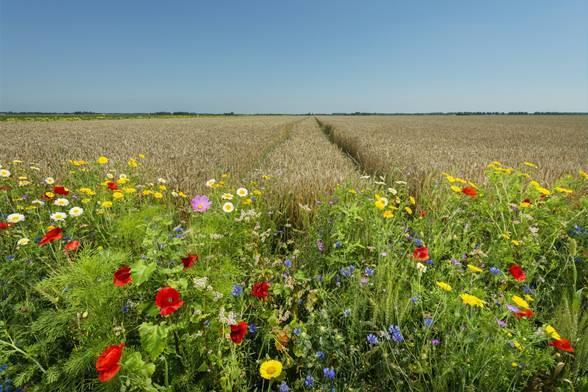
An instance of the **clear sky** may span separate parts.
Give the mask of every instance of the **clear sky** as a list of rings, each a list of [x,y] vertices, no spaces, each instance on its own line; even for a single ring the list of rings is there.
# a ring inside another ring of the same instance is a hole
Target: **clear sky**
[[[66,111],[85,110],[101,112],[197,111],[202,112],[274,112],[291,113],[356,111],[377,112],[479,111],[588,111],[588,0],[397,1],[293,0],[206,1],[50,0],[0,0],[0,111]]]

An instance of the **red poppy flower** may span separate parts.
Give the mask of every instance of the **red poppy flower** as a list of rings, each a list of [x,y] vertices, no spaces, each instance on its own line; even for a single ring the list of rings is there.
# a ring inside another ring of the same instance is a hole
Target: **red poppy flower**
[[[75,240],[68,242],[64,247],[64,249],[67,251],[73,251],[73,252],[77,251],[80,246],[80,242],[76,240]]]
[[[514,313],[514,314],[517,319],[526,318],[528,319],[533,317],[534,316],[534,312],[530,309],[524,309],[526,310],[521,310],[518,312]]]
[[[248,325],[246,322],[242,321],[232,326],[231,327],[230,338],[234,343],[239,344],[242,342],[246,335],[248,331]]]
[[[477,195],[477,191],[474,187],[468,186],[462,188],[462,193],[468,196],[472,197],[476,197]]]
[[[160,310],[160,315],[165,316],[169,315],[175,312],[183,305],[184,301],[181,300],[180,293],[172,287],[165,287],[160,289],[157,293],[155,301],[156,301],[156,304]]]
[[[429,251],[427,247],[419,247],[414,249],[413,254],[414,259],[418,261],[425,261],[429,260]]]
[[[182,262],[185,268],[186,269],[192,267],[198,260],[198,255],[190,254],[187,255],[187,256],[181,259]]]
[[[63,230],[58,227],[48,231],[44,236],[39,243],[39,246],[43,246],[48,243],[61,239],[63,235],[62,234]]]
[[[112,345],[108,347],[103,351],[99,357],[96,362],[96,369],[98,373],[98,377],[101,382],[106,382],[113,378],[121,370],[120,362],[125,344],[121,343],[120,345]]]
[[[9,228],[10,226],[10,224],[6,222],[0,222],[0,230],[5,230]]]
[[[110,190],[116,190],[118,189],[118,185],[114,182],[111,181],[107,182],[107,185]]]
[[[121,287],[126,285],[132,282],[131,272],[131,268],[127,266],[122,266],[114,273],[114,277],[113,282],[115,286]]]
[[[526,279],[526,275],[522,268],[518,265],[516,264],[512,264],[509,269],[510,274],[512,275],[515,280],[519,281],[523,281]]]
[[[69,190],[66,187],[59,185],[53,187],[53,192],[56,194],[66,196],[69,194]]]
[[[266,298],[268,295],[268,290],[270,285],[269,282],[265,281],[264,282],[260,282],[256,283],[252,286],[252,295],[258,298]]]
[[[574,350],[569,340],[564,338],[559,339],[549,343],[549,346],[552,346],[562,351],[573,352],[574,352]]]

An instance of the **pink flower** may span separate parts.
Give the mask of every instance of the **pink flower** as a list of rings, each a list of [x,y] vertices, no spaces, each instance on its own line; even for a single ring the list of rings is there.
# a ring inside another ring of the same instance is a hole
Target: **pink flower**
[[[202,213],[206,211],[211,207],[212,203],[208,198],[207,196],[203,195],[196,195],[191,201],[191,205],[194,211]]]

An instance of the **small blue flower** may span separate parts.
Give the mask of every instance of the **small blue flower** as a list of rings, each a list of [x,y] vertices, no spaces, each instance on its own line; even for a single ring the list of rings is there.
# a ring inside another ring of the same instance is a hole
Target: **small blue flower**
[[[434,321],[433,319],[429,317],[425,317],[424,320],[423,320],[426,327],[431,327],[433,325]]]
[[[321,361],[325,359],[325,357],[326,357],[324,352],[320,351],[317,351],[315,355],[318,360]]]
[[[524,285],[523,288],[524,293],[527,294],[534,294],[534,292],[535,290],[531,287],[527,285]]]
[[[292,261],[290,259],[286,259],[284,262],[285,267],[288,268],[292,267]]]
[[[399,343],[404,342],[404,338],[398,326],[396,325],[391,325],[388,330],[390,336],[394,342]]]
[[[368,344],[373,345],[377,345],[379,342],[377,336],[373,334],[368,334],[367,336],[367,340]]]
[[[11,261],[15,259],[15,256],[13,255],[9,255],[5,257],[7,261]]]
[[[305,387],[310,388],[314,386],[314,377],[313,379],[312,375],[307,375],[304,381],[304,385]]]
[[[413,241],[414,241],[414,245],[417,247],[422,247],[424,245],[423,241],[417,238],[414,238]]]
[[[343,247],[343,243],[340,241],[336,241],[334,245],[335,248],[338,249],[342,248]]]
[[[490,271],[493,275],[497,275],[501,273],[500,269],[499,269],[495,267],[491,267],[490,270]]]
[[[345,277],[350,277],[352,275],[353,271],[351,268],[352,267],[342,267],[340,270],[340,274]]]
[[[126,303],[121,307],[121,311],[124,313],[127,313],[128,312],[130,308],[128,304]]]
[[[249,333],[253,334],[256,333],[257,329],[257,327],[254,323],[250,323],[248,328],[249,332]]]
[[[288,392],[289,390],[289,388],[285,381],[283,381],[279,386],[278,392]]]
[[[345,309],[343,312],[343,316],[345,317],[349,317],[351,314],[351,310],[349,309]]]
[[[299,336],[300,335],[302,331],[301,328],[294,328],[293,330],[293,334],[296,336]]]
[[[0,365],[0,374],[4,372],[8,367],[8,365],[6,364],[2,364],[4,365]]]
[[[369,277],[373,276],[375,271],[375,270],[369,267],[366,267],[364,271],[365,275]]]
[[[333,380],[335,377],[336,373],[334,369],[335,368],[329,368],[325,367],[323,370],[324,377],[330,380]]]
[[[410,300],[412,303],[417,303],[419,301],[419,297],[417,296],[413,297],[411,297]]]
[[[238,297],[242,295],[243,293],[243,288],[241,285],[235,284],[232,286],[232,290],[231,293],[234,297]]]

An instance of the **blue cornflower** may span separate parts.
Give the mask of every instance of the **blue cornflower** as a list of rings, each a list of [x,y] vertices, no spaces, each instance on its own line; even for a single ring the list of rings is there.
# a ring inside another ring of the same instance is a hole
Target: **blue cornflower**
[[[319,351],[315,353],[316,357],[319,361],[321,361],[325,359],[325,357],[326,357],[324,352],[320,351]]]
[[[345,277],[350,277],[352,274],[354,270],[354,267],[352,266],[348,266],[350,267],[342,267],[340,270],[340,274]]]
[[[377,336],[373,334],[368,334],[367,336],[367,340],[368,344],[373,345],[377,345],[379,342]]]
[[[13,255],[9,255],[5,257],[7,261],[11,261],[15,259],[15,256]]]
[[[325,367],[323,370],[324,377],[330,380],[333,380],[335,377],[336,373],[334,369],[335,368],[329,368]]]
[[[301,328],[294,328],[293,330],[293,334],[296,336],[299,336],[300,335],[302,331]]]
[[[426,327],[430,327],[432,326],[434,322],[432,318],[428,317],[425,317],[424,320],[423,320]]]
[[[292,265],[292,261],[290,259],[286,259],[284,262],[284,264],[286,268],[290,268]]]
[[[289,390],[289,388],[285,381],[283,381],[279,386],[278,391],[281,392],[288,392]]]
[[[365,275],[369,277],[373,276],[375,271],[375,270],[369,267],[366,267],[364,271]]]
[[[345,317],[349,317],[351,314],[351,310],[349,309],[345,309],[343,312],[343,316]]]
[[[128,312],[130,308],[128,304],[129,303],[125,303],[121,308],[121,310],[123,313],[127,313]]]
[[[527,285],[524,285],[523,288],[524,293],[527,294],[533,294],[535,290],[531,287]]]
[[[234,284],[232,288],[231,294],[235,297],[238,297],[242,295],[243,293],[243,288],[241,285],[235,284]]]
[[[497,275],[501,272],[500,269],[499,269],[495,267],[491,267],[490,270],[490,271],[493,275]]]
[[[253,323],[251,323],[248,328],[249,332],[249,333],[254,334],[257,330],[257,326]]]
[[[394,342],[399,343],[403,342],[404,338],[398,326],[396,325],[391,325],[388,330],[390,336]]]
[[[0,365],[0,374],[4,372],[8,367],[8,365],[6,364],[2,364],[4,365]]]
[[[424,245],[423,241],[417,238],[414,238],[414,245],[417,247],[422,247]]]
[[[417,296],[413,297],[411,297],[410,300],[412,303],[417,303],[419,301],[419,297]]]
[[[304,385],[305,387],[310,388],[314,386],[314,377],[313,379],[312,375],[307,375],[304,381]]]
[[[338,249],[342,248],[343,247],[343,243],[340,241],[336,241],[334,245],[335,248]]]

